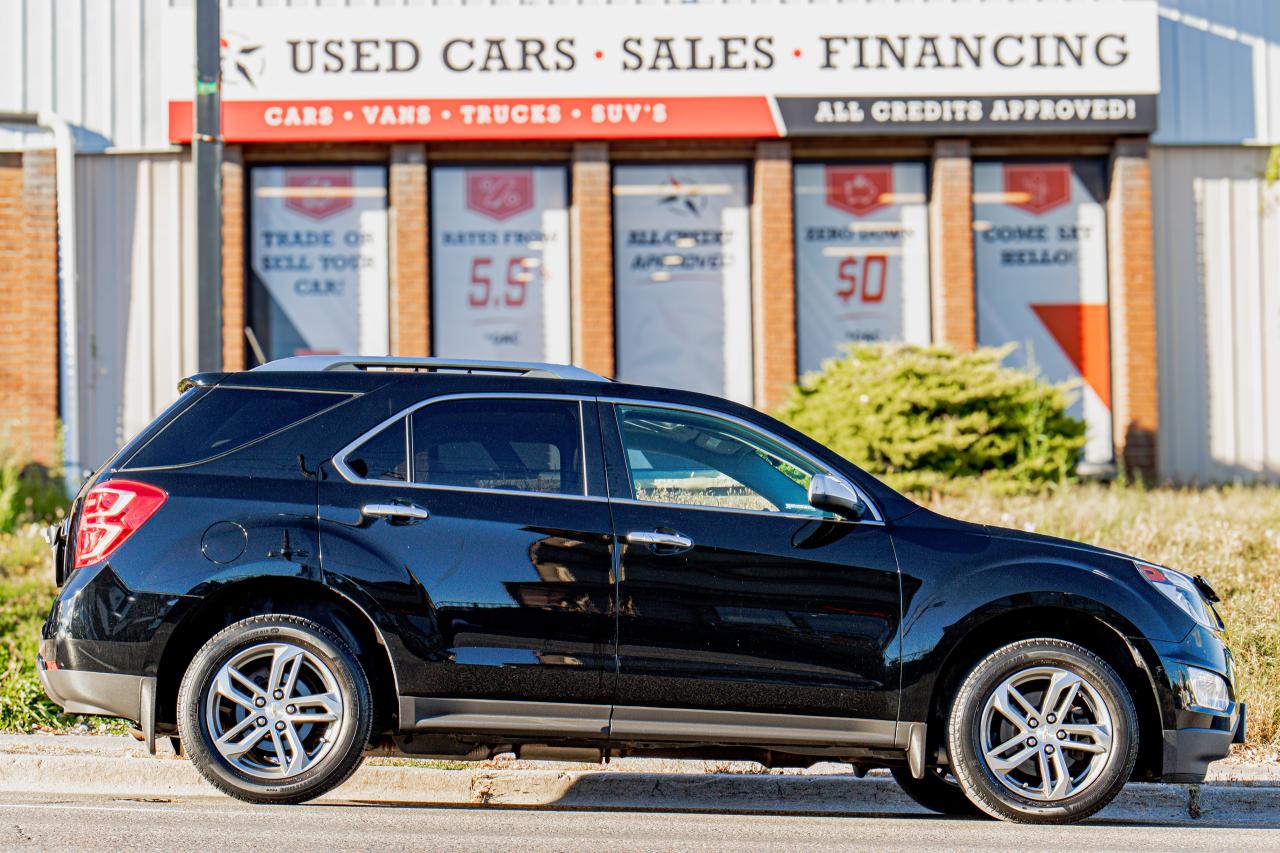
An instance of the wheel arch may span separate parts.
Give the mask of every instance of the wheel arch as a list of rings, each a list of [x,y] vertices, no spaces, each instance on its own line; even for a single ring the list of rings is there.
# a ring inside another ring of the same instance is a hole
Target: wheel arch
[[[398,692],[395,668],[381,631],[366,609],[349,597],[322,583],[295,577],[261,576],[226,583],[199,600],[175,625],[166,642],[157,667],[155,719],[159,728],[168,729],[176,722],[176,706],[178,690],[187,666],[201,646],[222,629],[245,618],[270,613],[284,613],[313,619],[334,631],[351,647],[364,668],[369,681],[374,705],[374,733],[394,730],[398,713]]]
[[[972,625],[953,643],[938,669],[929,698],[929,756],[941,755],[941,736],[945,729],[945,713],[966,675],[987,654],[1013,642],[1039,637],[1058,639],[1076,643],[1100,656],[1115,668],[1134,700],[1139,722],[1139,756],[1134,772],[1134,779],[1159,778],[1163,763],[1163,747],[1161,701],[1153,675],[1151,654],[1138,647],[1121,626],[1092,613],[1071,606],[1035,605],[1011,609],[1003,609]]]

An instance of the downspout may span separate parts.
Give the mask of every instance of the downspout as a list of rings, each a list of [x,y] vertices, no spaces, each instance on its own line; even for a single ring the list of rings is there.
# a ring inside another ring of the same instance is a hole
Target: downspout
[[[63,433],[63,472],[68,496],[73,496],[80,488],[82,477],[79,455],[79,370],[78,281],[76,227],[76,153],[74,136],[69,124],[59,115],[51,111],[41,111],[38,115],[37,124],[52,131],[55,143],[57,250],[60,357],[59,393]]]
[[[80,489],[78,362],[79,356],[76,239],[75,140],[70,125],[54,111],[41,111],[37,113],[0,113],[0,123],[34,124],[51,132],[54,138],[58,308],[59,316],[59,406],[63,432],[63,476],[68,495],[74,495]]]

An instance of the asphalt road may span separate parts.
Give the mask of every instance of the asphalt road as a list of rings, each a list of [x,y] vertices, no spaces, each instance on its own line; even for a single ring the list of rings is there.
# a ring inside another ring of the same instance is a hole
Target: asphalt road
[[[293,807],[251,806],[221,797],[152,801],[125,798],[7,794],[0,797],[0,850],[131,850],[214,849],[221,851],[355,850],[386,849],[565,851],[596,850],[621,851],[780,850],[1010,850],[1169,851],[1280,850],[1280,829],[1246,828],[1192,822],[1146,825],[1096,820],[1073,827],[1026,827],[985,820],[883,815],[812,816],[512,808],[467,808],[359,802],[331,802]]]

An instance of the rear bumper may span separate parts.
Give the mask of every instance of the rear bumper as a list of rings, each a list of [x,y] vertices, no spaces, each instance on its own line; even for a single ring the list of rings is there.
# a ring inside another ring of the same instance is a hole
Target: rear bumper
[[[144,676],[62,669],[46,669],[47,663],[43,655],[37,655],[37,668],[45,694],[68,713],[116,717],[124,718],[139,723],[145,730],[154,702],[156,679]]]

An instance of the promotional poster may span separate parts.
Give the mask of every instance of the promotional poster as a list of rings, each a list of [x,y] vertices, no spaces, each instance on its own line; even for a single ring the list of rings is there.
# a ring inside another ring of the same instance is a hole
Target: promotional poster
[[[570,300],[568,182],[567,170],[559,166],[530,166],[515,168],[491,166],[443,166],[432,169],[431,246],[434,350],[443,357],[560,362],[570,362]]]
[[[894,164],[799,164],[794,167],[796,265],[799,369],[802,373],[819,369],[825,359],[839,356],[841,345],[862,342],[903,341],[926,345],[930,340],[930,320],[926,183],[924,163],[901,162]]]
[[[1076,162],[979,162],[974,165],[974,211],[976,288],[979,344],[997,346],[1013,341],[1019,345],[1010,362],[1020,365],[1033,364],[1049,381],[1077,380],[1080,386],[1071,413],[1086,420],[1088,440],[1085,451],[1084,465],[1106,465],[1114,458],[1111,425],[1111,375],[1106,223],[1101,191],[1103,180],[1102,164],[1084,160]]]
[[[252,205],[250,213],[252,235],[250,261],[253,283],[250,312],[264,322],[268,340],[250,342],[261,348],[266,359],[305,354],[384,354],[388,351],[387,226],[386,170],[378,166],[311,167],[265,166],[250,170]]]
[[[746,167],[739,165],[619,165],[614,170],[614,226],[618,375],[624,381],[686,388],[750,403],[752,391],[751,297],[749,225]]]

